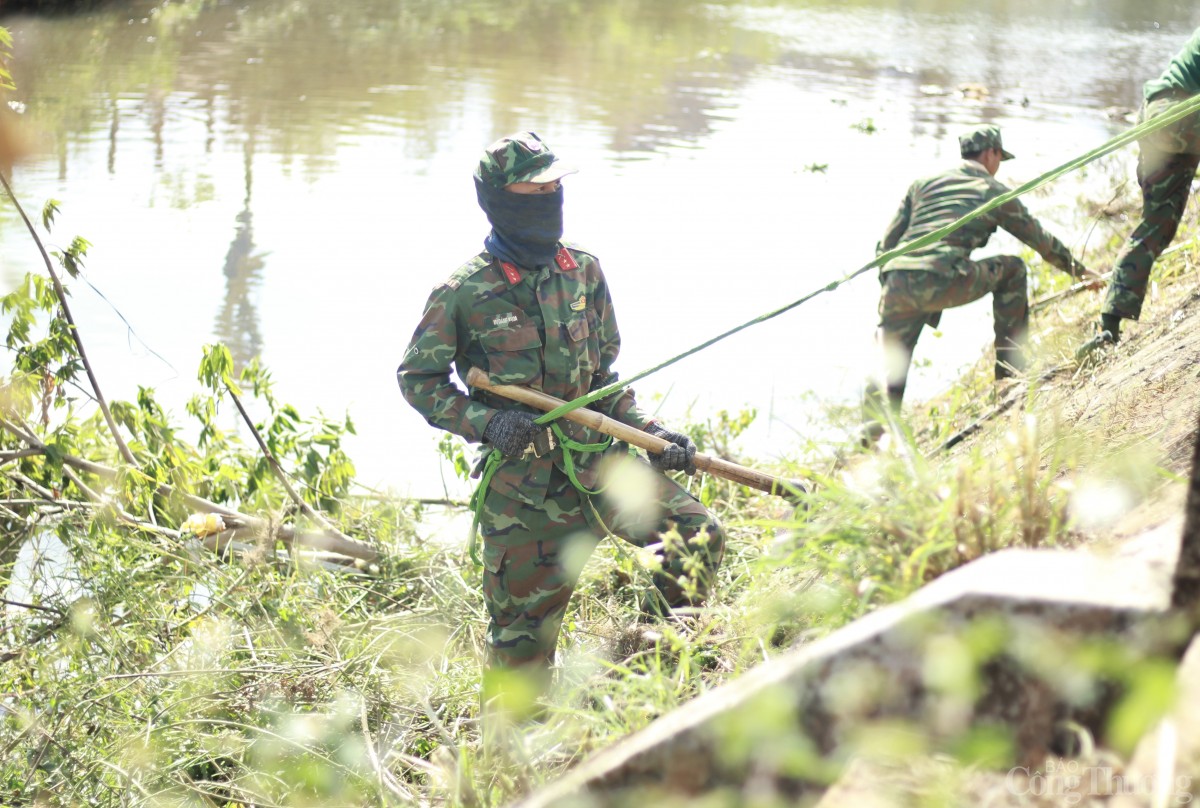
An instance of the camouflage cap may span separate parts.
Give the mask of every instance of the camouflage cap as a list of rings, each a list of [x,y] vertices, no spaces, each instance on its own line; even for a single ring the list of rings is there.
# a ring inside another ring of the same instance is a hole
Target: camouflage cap
[[[959,136],[960,154],[965,155],[978,153],[991,148],[1001,149],[1002,154],[1002,160],[1014,159],[1014,155],[1003,149],[1001,134],[999,127],[994,125],[982,125]]]
[[[488,184],[498,188],[519,182],[549,182],[579,170],[559,160],[548,146],[534,132],[522,132],[503,137],[487,147],[476,171],[476,176]]]

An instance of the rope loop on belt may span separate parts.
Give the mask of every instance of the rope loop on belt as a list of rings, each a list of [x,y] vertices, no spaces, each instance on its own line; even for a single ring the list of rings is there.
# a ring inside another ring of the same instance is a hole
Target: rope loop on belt
[[[580,492],[589,496],[601,494],[607,487],[607,483],[594,491],[583,486],[576,476],[573,451],[590,454],[604,451],[611,446],[613,439],[611,435],[605,435],[606,440],[596,443],[580,443],[567,436],[557,422],[551,422],[550,427],[557,438],[563,451],[564,469],[573,486]]]
[[[563,468],[573,486],[581,493],[587,496],[595,496],[607,489],[608,483],[594,490],[586,488],[578,479],[573,452],[588,454],[604,452],[613,444],[613,437],[606,435],[604,440],[596,443],[581,443],[567,436],[556,422],[551,422],[549,427],[557,439],[563,454]],[[469,507],[473,516],[468,543],[468,552],[473,563],[477,566],[483,566],[478,554],[478,528],[487,493],[492,479],[496,472],[505,461],[503,454],[494,448],[489,451],[485,459],[480,481],[469,501]],[[636,448],[629,444],[629,455],[636,454]]]

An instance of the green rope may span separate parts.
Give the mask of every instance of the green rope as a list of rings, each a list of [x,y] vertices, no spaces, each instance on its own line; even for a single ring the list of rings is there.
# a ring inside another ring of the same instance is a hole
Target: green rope
[[[477,554],[478,536],[478,527],[486,495],[492,478],[504,460],[502,453],[493,448],[487,456],[479,485],[473,493],[469,501],[469,507],[473,515],[473,519],[469,534],[468,547],[469,555],[473,563],[477,566],[483,566]]]
[[[603,442],[586,444],[575,441],[567,436],[561,429],[558,423],[554,421],[550,427],[563,450],[564,469],[573,486],[581,493],[592,496],[602,493],[608,486],[604,485],[594,491],[587,488],[577,479],[572,452],[593,453],[605,451],[612,443],[613,439],[611,435],[607,435]]]
[[[504,455],[494,448],[486,457],[480,481],[469,501],[469,507],[473,515],[468,542],[469,557],[476,566],[482,566],[478,553],[478,529],[485,500],[492,478],[504,461]],[[572,452],[593,453],[605,451],[613,442],[612,436],[606,436],[606,440],[596,443],[580,443],[568,437],[556,423],[552,423],[550,427],[563,451],[565,472],[573,486],[582,493],[591,496],[600,494],[607,488],[607,484],[593,491],[585,487],[577,478]],[[629,448],[630,455],[636,452],[632,444]]]
[[[997,197],[954,222],[924,236],[878,255],[871,261],[852,273],[825,285],[788,304],[728,330],[658,364],[563,404],[537,419],[538,424],[553,421],[569,412],[616,393],[634,383],[749,327],[772,319],[797,307],[823,293],[833,291],[850,280],[899,256],[941,240],[975,219],[1011,201],[1130,143],[1180,120],[1200,110],[1200,94],[1172,107],[1167,111],[1112,138],[1100,146]]]

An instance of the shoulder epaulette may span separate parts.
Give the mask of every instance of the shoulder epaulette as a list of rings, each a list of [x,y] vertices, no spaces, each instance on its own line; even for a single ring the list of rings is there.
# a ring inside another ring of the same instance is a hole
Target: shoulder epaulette
[[[486,252],[482,252],[456,269],[443,284],[457,290],[463,282],[492,263],[492,256]]]
[[[598,260],[598,258],[595,254],[583,249],[573,242],[565,241],[561,241],[562,245],[573,253],[585,255],[594,260]]]

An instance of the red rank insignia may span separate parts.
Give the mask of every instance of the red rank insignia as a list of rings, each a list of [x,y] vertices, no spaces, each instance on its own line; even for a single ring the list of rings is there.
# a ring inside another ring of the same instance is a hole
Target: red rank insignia
[[[556,262],[562,271],[567,271],[577,269],[578,265],[565,247],[561,248],[556,257]]]
[[[510,285],[515,285],[521,282],[521,276],[519,271],[516,266],[508,262],[501,262],[500,266],[503,273]]]

